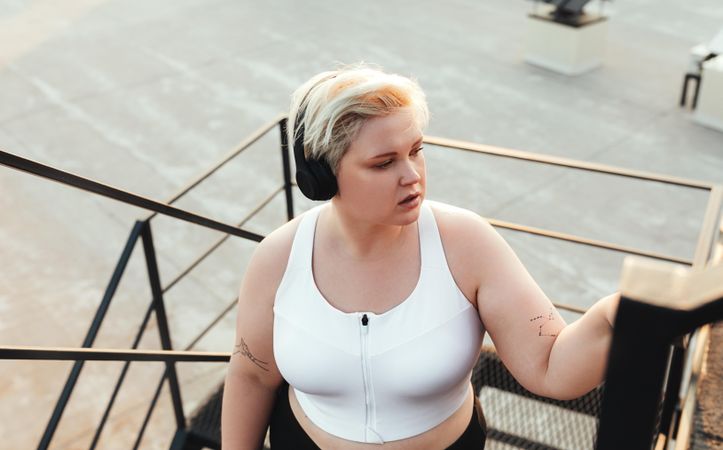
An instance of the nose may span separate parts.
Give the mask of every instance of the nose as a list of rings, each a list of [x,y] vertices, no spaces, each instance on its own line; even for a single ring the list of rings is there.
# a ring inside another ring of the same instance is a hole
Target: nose
[[[403,170],[401,174],[400,181],[401,186],[413,185],[421,181],[421,175],[420,173],[423,167],[417,167],[413,161],[407,160],[403,166]]]

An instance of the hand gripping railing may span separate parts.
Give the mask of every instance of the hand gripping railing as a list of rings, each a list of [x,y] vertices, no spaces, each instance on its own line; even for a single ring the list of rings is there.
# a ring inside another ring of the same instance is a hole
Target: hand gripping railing
[[[650,449],[654,443],[667,366],[670,355],[670,346],[676,338],[689,333],[700,327],[723,319],[723,265],[703,268],[690,268],[629,257],[625,260],[621,282],[621,301],[617,312],[606,377],[606,382],[597,440],[597,449]],[[697,373],[688,388],[695,392]],[[679,436],[687,442],[688,436]]]

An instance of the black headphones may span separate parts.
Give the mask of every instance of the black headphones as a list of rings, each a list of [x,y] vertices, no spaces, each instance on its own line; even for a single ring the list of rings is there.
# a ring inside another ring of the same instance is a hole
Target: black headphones
[[[331,168],[325,158],[317,159],[312,157],[306,158],[304,152],[304,119],[306,107],[303,99],[299,107],[294,126],[294,142],[293,147],[296,166],[296,182],[302,193],[309,199],[322,201],[331,199],[338,191],[338,187],[336,178]],[[303,105],[304,109],[300,109]]]

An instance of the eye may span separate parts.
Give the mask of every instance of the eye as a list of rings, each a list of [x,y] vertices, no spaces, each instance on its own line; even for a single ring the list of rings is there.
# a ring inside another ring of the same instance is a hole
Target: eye
[[[413,150],[410,155],[413,157],[417,156],[423,149],[423,147],[420,147]]]
[[[388,167],[392,164],[393,160],[389,159],[390,160],[385,160],[385,161],[379,164],[376,164],[374,167],[378,169],[384,169]]]

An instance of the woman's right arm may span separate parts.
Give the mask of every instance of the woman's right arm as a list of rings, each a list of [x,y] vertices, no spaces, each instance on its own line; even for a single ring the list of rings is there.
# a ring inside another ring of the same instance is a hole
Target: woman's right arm
[[[274,360],[272,340],[273,334],[273,306],[276,291],[285,270],[291,244],[290,227],[284,226],[269,236],[256,248],[244,276],[239,293],[236,332],[236,336],[225,382],[222,411],[222,447],[226,450],[256,450],[262,447],[277,389],[282,379]]]

